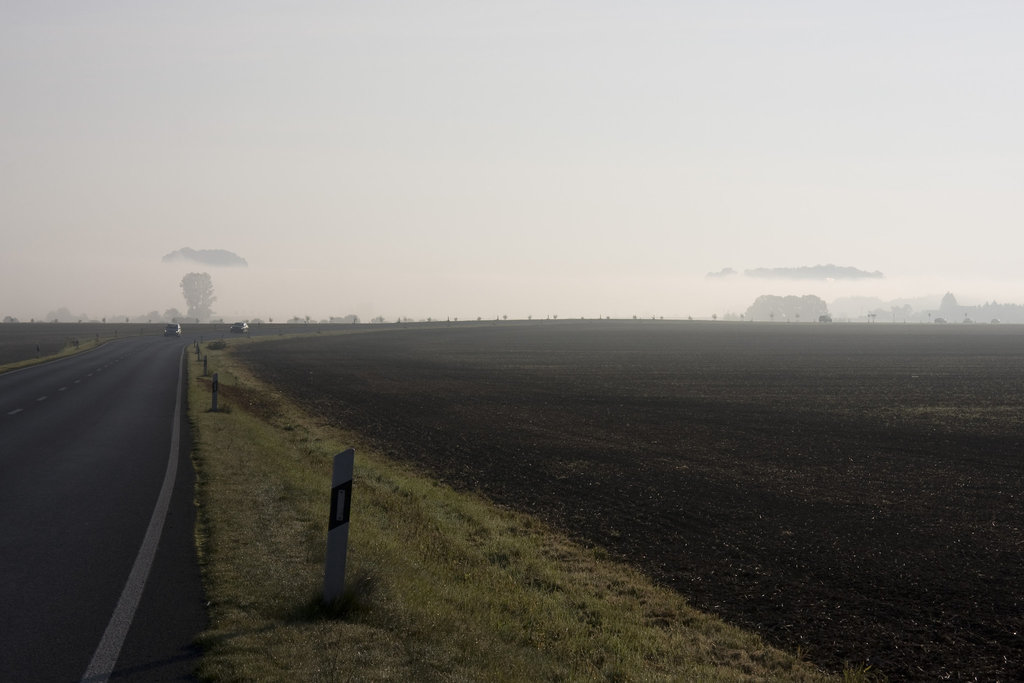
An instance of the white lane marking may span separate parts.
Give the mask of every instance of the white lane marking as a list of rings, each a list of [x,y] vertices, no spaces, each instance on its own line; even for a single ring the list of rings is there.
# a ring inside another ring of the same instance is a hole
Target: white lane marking
[[[81,383],[81,379],[75,379],[73,383],[76,384]]]
[[[63,387],[63,386],[58,389],[58,392],[61,392],[66,391],[67,387]]]
[[[45,395],[43,396],[41,396],[36,399],[36,402],[42,402],[46,400],[47,400],[48,397]]]
[[[24,411],[23,410],[22,408],[18,408],[12,410],[7,413],[7,415],[12,416]]]
[[[179,362],[177,394],[173,419],[170,449],[164,480],[144,538],[124,588],[96,651],[81,681],[105,683],[112,674],[136,611],[153,562],[169,506],[176,477],[180,443],[180,413],[182,394],[182,379],[184,356],[184,349]]]

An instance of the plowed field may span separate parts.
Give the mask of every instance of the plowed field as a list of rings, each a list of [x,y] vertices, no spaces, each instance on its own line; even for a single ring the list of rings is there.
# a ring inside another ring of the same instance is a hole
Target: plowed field
[[[393,456],[415,462],[456,487],[481,491],[499,503],[535,514],[587,543],[603,546],[684,594],[696,605],[837,671],[847,662],[864,663],[896,680],[1024,680],[1024,327],[990,325],[857,325],[580,321],[395,328],[247,345],[238,350],[263,378],[295,397],[326,421],[365,434]]]

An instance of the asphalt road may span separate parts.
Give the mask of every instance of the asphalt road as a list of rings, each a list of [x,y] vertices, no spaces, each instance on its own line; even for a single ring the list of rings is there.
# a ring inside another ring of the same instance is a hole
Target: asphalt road
[[[177,680],[189,678],[199,658],[192,641],[205,626],[206,617],[194,542],[194,483],[183,402],[183,338],[141,337],[108,343],[95,351],[0,376],[0,681]]]

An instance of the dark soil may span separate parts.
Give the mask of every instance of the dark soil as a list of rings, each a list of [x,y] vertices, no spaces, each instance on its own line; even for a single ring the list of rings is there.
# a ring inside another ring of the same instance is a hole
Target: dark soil
[[[100,338],[105,339],[116,334],[125,335],[139,334],[145,325],[120,325],[97,323],[51,323],[0,323],[0,365],[55,355],[66,348],[87,347]]]
[[[846,664],[867,665],[893,679],[1024,680],[1024,328],[1013,326],[868,325],[548,321],[399,329],[248,345],[238,351],[265,379],[297,398],[328,422],[366,434],[391,455],[417,463],[456,487],[480,491],[501,504],[533,513],[589,544],[601,545],[687,596],[693,603],[837,672]]]

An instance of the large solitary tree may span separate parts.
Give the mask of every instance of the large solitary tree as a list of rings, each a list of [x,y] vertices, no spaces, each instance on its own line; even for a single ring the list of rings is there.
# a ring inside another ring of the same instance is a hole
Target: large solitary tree
[[[213,294],[212,280],[208,273],[188,273],[183,278],[180,284],[188,307],[187,317],[199,320],[208,320],[212,314],[212,305],[216,298]]]

